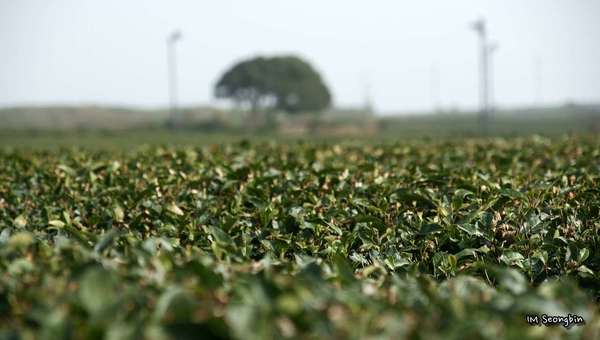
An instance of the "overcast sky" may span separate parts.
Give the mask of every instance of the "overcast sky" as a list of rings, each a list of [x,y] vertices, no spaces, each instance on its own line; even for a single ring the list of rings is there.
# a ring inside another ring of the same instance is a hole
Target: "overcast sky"
[[[430,110],[437,102],[446,107],[472,108],[477,104],[477,38],[468,24],[480,16],[487,19],[491,38],[499,43],[499,49],[494,56],[495,102],[503,106],[562,103],[568,100],[600,103],[600,0],[498,0],[408,1],[308,0],[296,1],[264,0],[174,1],[0,0],[0,106],[28,104],[110,104],[140,106],[161,106],[167,103],[167,79],[165,39],[170,30],[180,28],[184,36],[178,46],[180,81],[180,101],[186,105],[213,103],[212,88],[222,72],[237,60],[260,54],[297,54],[307,59],[320,71],[333,92],[335,103],[342,106],[362,104],[368,91],[378,111]]]

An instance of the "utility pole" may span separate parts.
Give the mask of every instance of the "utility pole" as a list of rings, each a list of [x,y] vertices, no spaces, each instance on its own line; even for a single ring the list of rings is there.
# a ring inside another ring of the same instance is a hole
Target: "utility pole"
[[[533,66],[534,74],[534,106],[539,106],[543,105],[542,90],[542,63],[541,58],[535,57]]]
[[[479,119],[481,131],[483,135],[489,135],[490,106],[489,104],[490,98],[489,89],[490,91],[490,73],[489,75],[490,54],[496,49],[488,43],[486,23],[484,19],[480,19],[474,23],[471,28],[475,30],[479,37],[480,59],[479,63],[480,73],[479,97],[480,113]]]
[[[489,43],[488,46],[488,106],[488,112],[490,116],[493,116],[496,108],[495,104],[494,91],[495,91],[494,84],[494,78],[493,55],[498,49],[499,47],[497,43]]]
[[[175,31],[167,37],[167,56],[169,95],[169,119],[168,124],[170,128],[174,128],[176,119],[177,109],[177,74],[176,53],[175,46],[176,42],[181,39],[181,34],[179,31]]]
[[[430,92],[432,108],[432,112],[437,113],[441,112],[442,108],[440,90],[440,73],[437,64],[432,64],[430,71]]]
[[[374,107],[373,106],[373,101],[372,97],[370,81],[368,75],[364,74],[363,74],[361,78],[362,87],[364,100],[364,114],[365,116],[369,116],[373,114]]]

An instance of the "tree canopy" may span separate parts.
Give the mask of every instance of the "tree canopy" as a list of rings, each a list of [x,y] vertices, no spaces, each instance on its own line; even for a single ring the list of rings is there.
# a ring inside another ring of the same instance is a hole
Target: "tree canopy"
[[[248,104],[254,112],[269,107],[292,113],[303,111],[318,112],[328,107],[331,102],[331,94],[321,77],[308,63],[295,56],[268,57],[257,57],[237,63],[222,76],[215,87],[215,95],[219,98],[229,98],[241,104]]]

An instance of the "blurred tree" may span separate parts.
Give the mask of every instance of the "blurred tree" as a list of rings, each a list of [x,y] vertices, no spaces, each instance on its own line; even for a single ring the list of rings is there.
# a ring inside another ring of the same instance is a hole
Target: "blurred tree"
[[[297,57],[291,56],[269,58],[259,57],[240,62],[234,66],[224,74],[215,86],[215,94],[217,98],[229,98],[240,104],[248,105],[254,115],[263,110],[272,108],[292,113],[303,112],[318,112],[328,107],[331,102],[330,92],[319,74],[306,62]]]

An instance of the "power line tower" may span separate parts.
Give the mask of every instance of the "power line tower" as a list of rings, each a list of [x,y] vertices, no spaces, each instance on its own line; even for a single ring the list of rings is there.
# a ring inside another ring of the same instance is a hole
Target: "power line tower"
[[[472,24],[472,29],[479,35],[479,45],[480,53],[479,68],[480,76],[479,95],[479,107],[480,113],[479,120],[481,132],[484,135],[489,135],[489,130],[490,116],[491,112],[490,105],[490,91],[491,87],[490,78],[490,60],[491,56],[497,49],[497,45],[488,43],[486,23],[484,19],[480,19]]]
[[[180,31],[173,31],[167,38],[167,56],[169,95],[169,119],[168,124],[172,129],[175,125],[177,112],[177,69],[175,45],[177,41],[181,40],[181,35]]]

